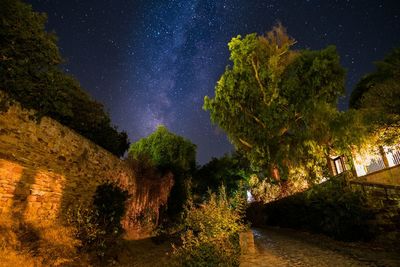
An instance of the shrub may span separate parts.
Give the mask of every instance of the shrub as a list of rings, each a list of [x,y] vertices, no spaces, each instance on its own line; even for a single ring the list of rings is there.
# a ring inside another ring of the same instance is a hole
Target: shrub
[[[120,222],[125,212],[125,203],[128,198],[128,192],[122,189],[116,185],[107,183],[109,184],[104,184],[97,187],[93,202],[96,211],[98,215],[98,219],[101,227],[105,230],[106,234],[111,235],[121,235],[123,230]]]
[[[76,236],[81,242],[80,250],[83,252],[93,253],[96,257],[103,258],[110,255],[106,254],[112,251],[109,249],[116,245],[123,232],[123,229],[120,222],[125,212],[125,202],[128,197],[128,193],[122,190],[116,185],[107,183],[99,186],[98,187],[94,196],[92,207],[83,207],[79,206],[69,210],[67,215],[68,223],[76,228]]]
[[[203,204],[198,207],[190,204],[186,211],[186,216],[184,224],[186,231],[181,236],[182,244],[179,248],[174,247],[174,264],[177,266],[239,266],[240,249],[238,235],[245,227],[241,222],[240,212],[234,209],[227,197],[224,189],[221,189],[218,196],[214,193],[210,193],[209,199]]]
[[[349,241],[362,240],[367,240],[373,237],[373,231],[367,223],[372,217],[371,213],[368,209],[365,198],[362,192],[354,190],[348,185],[343,174],[341,177],[336,177],[322,184],[316,186],[304,192],[264,205],[253,204],[254,210],[249,209],[249,213],[256,217],[262,214],[263,218],[254,218],[250,220],[260,222],[260,220],[267,224],[298,229],[304,229],[313,232],[322,233],[339,240]]]

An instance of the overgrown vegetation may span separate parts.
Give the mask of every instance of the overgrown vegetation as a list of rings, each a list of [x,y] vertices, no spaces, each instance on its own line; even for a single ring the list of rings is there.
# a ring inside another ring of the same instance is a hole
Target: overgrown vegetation
[[[84,136],[118,156],[122,156],[129,145],[126,132],[118,132],[116,127],[111,125],[110,117],[104,110],[103,105],[93,100],[82,88],[77,80],[71,76],[64,73],[61,69],[62,58],[58,49],[56,34],[45,32],[45,25],[47,18],[46,14],[32,11],[31,6],[18,0],[2,0],[0,6],[0,90],[4,90],[10,97],[19,102],[26,108],[37,110],[37,117],[48,116],[73,129]]]
[[[299,173],[293,174],[289,180],[282,182],[271,181],[258,176],[255,174],[251,175],[248,179],[248,187],[251,193],[251,195],[254,201],[259,201],[265,203],[271,202],[300,192],[305,190],[310,187],[305,177]]]
[[[159,126],[154,132],[145,138],[143,138],[131,145],[129,152],[129,156],[134,161],[138,161],[141,165],[142,163],[158,168],[161,172],[172,171],[175,182],[170,194],[167,205],[167,214],[172,218],[177,218],[182,211],[184,206],[190,195],[190,180],[195,169],[196,165],[196,145],[182,137],[169,132],[167,128],[163,126]]]
[[[74,238],[75,229],[72,227],[61,227],[58,225],[37,224],[33,225],[26,222],[6,221],[2,219],[0,225],[0,266],[4,267],[13,266],[70,266],[79,261],[83,264],[87,263],[84,255],[79,255],[77,248],[80,244],[80,241]]]
[[[196,208],[193,203],[189,203],[185,213],[186,216],[184,222],[185,232],[181,235],[182,245],[174,248],[174,265],[179,266],[239,266],[240,247],[239,244],[239,232],[245,229],[242,219],[243,212],[246,207],[242,204],[246,201],[239,195],[229,200],[223,187],[218,194],[214,193],[209,193],[209,199]]]
[[[37,224],[33,225],[28,222],[22,222],[14,221],[6,222],[2,220],[0,226],[0,266],[89,266],[92,264],[99,266],[107,265],[114,258],[123,230],[120,223],[125,211],[125,202],[128,197],[127,192],[120,189],[117,185],[108,183],[99,186],[94,196],[92,207],[84,207],[78,206],[70,209],[67,213],[67,223],[63,226],[56,224],[43,225]]]
[[[217,192],[221,186],[225,187],[229,197],[233,196],[238,190],[244,190],[251,172],[250,164],[246,158],[239,153],[236,152],[231,155],[225,155],[219,158],[212,158],[209,162],[198,169],[194,175],[193,180],[193,191],[194,197],[202,198],[208,196],[208,191]]]
[[[362,192],[353,190],[347,183],[349,173],[344,173],[343,175],[333,178],[328,181],[313,187],[308,190],[265,205],[257,203],[252,204],[248,212],[249,219],[262,225],[265,224],[307,230],[313,232],[322,233],[340,240],[351,241],[372,239],[374,230],[368,223],[373,216],[366,203],[366,200]]]
[[[399,142],[400,116],[400,48],[397,48],[392,51],[381,61],[375,63],[376,67],[375,71],[363,77],[352,92],[349,103],[351,108],[355,109],[363,115],[365,121],[371,127],[370,131],[375,134],[372,142],[378,143],[391,144]]]
[[[128,193],[122,190],[115,184],[108,183],[98,186],[93,201],[93,206],[89,207],[77,207],[69,210],[67,217],[69,225],[70,225],[76,229],[75,235],[77,239],[81,241],[80,251],[95,256],[94,260],[107,259],[111,257],[110,253],[113,253],[113,249],[117,244],[123,232],[123,229],[120,222],[125,212],[125,203],[128,198]]]

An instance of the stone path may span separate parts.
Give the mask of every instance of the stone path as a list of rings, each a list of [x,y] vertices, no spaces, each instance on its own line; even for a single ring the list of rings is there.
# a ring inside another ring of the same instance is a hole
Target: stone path
[[[336,241],[324,236],[311,234],[288,229],[272,228],[263,229],[255,228],[252,229],[254,236],[254,245],[252,248],[251,241],[246,242],[248,247],[241,258],[241,267],[266,266],[280,267],[305,266],[316,266],[321,267],[326,266],[330,267],[363,266],[377,266],[400,267],[400,248],[396,251],[387,251],[381,248],[375,247],[369,244],[359,243],[349,243]]]

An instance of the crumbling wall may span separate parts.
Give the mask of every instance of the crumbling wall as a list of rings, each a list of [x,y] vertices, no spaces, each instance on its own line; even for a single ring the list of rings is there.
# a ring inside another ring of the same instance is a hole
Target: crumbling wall
[[[67,211],[73,207],[90,205],[97,186],[110,181],[115,183],[129,192],[130,197],[126,207],[127,212],[122,222],[128,238],[138,238],[149,235],[158,220],[160,206],[165,205],[173,182],[172,174],[160,175],[138,179],[127,162],[116,157],[104,149],[81,136],[72,130],[49,118],[45,117],[37,120],[34,115],[34,111],[25,110],[17,103],[10,104],[4,94],[0,94],[0,220],[19,221],[27,222],[33,225],[47,223],[51,224],[64,222]]]

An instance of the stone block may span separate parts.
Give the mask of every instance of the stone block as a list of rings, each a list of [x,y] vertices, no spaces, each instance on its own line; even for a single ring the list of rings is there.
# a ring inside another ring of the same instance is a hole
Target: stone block
[[[389,199],[396,200],[400,201],[400,192],[399,190],[391,189],[387,189],[387,195]]]
[[[38,202],[28,202],[27,205],[34,208],[38,208],[42,206],[42,203]]]
[[[27,201],[30,202],[36,202],[37,201],[37,197],[39,196],[34,195],[30,195],[27,197]]]
[[[42,208],[49,210],[51,210],[53,205],[51,204],[53,203],[50,203],[46,202],[48,203],[43,203],[42,206]]]
[[[0,193],[0,198],[5,199],[12,199],[14,196],[13,191],[12,193],[6,192],[4,193]]]
[[[46,194],[46,191],[44,191],[40,189],[31,189],[30,194],[33,195],[42,196]]]
[[[239,242],[242,254],[253,254],[256,252],[253,233],[252,231],[247,231],[245,232],[241,232],[239,235]]]

